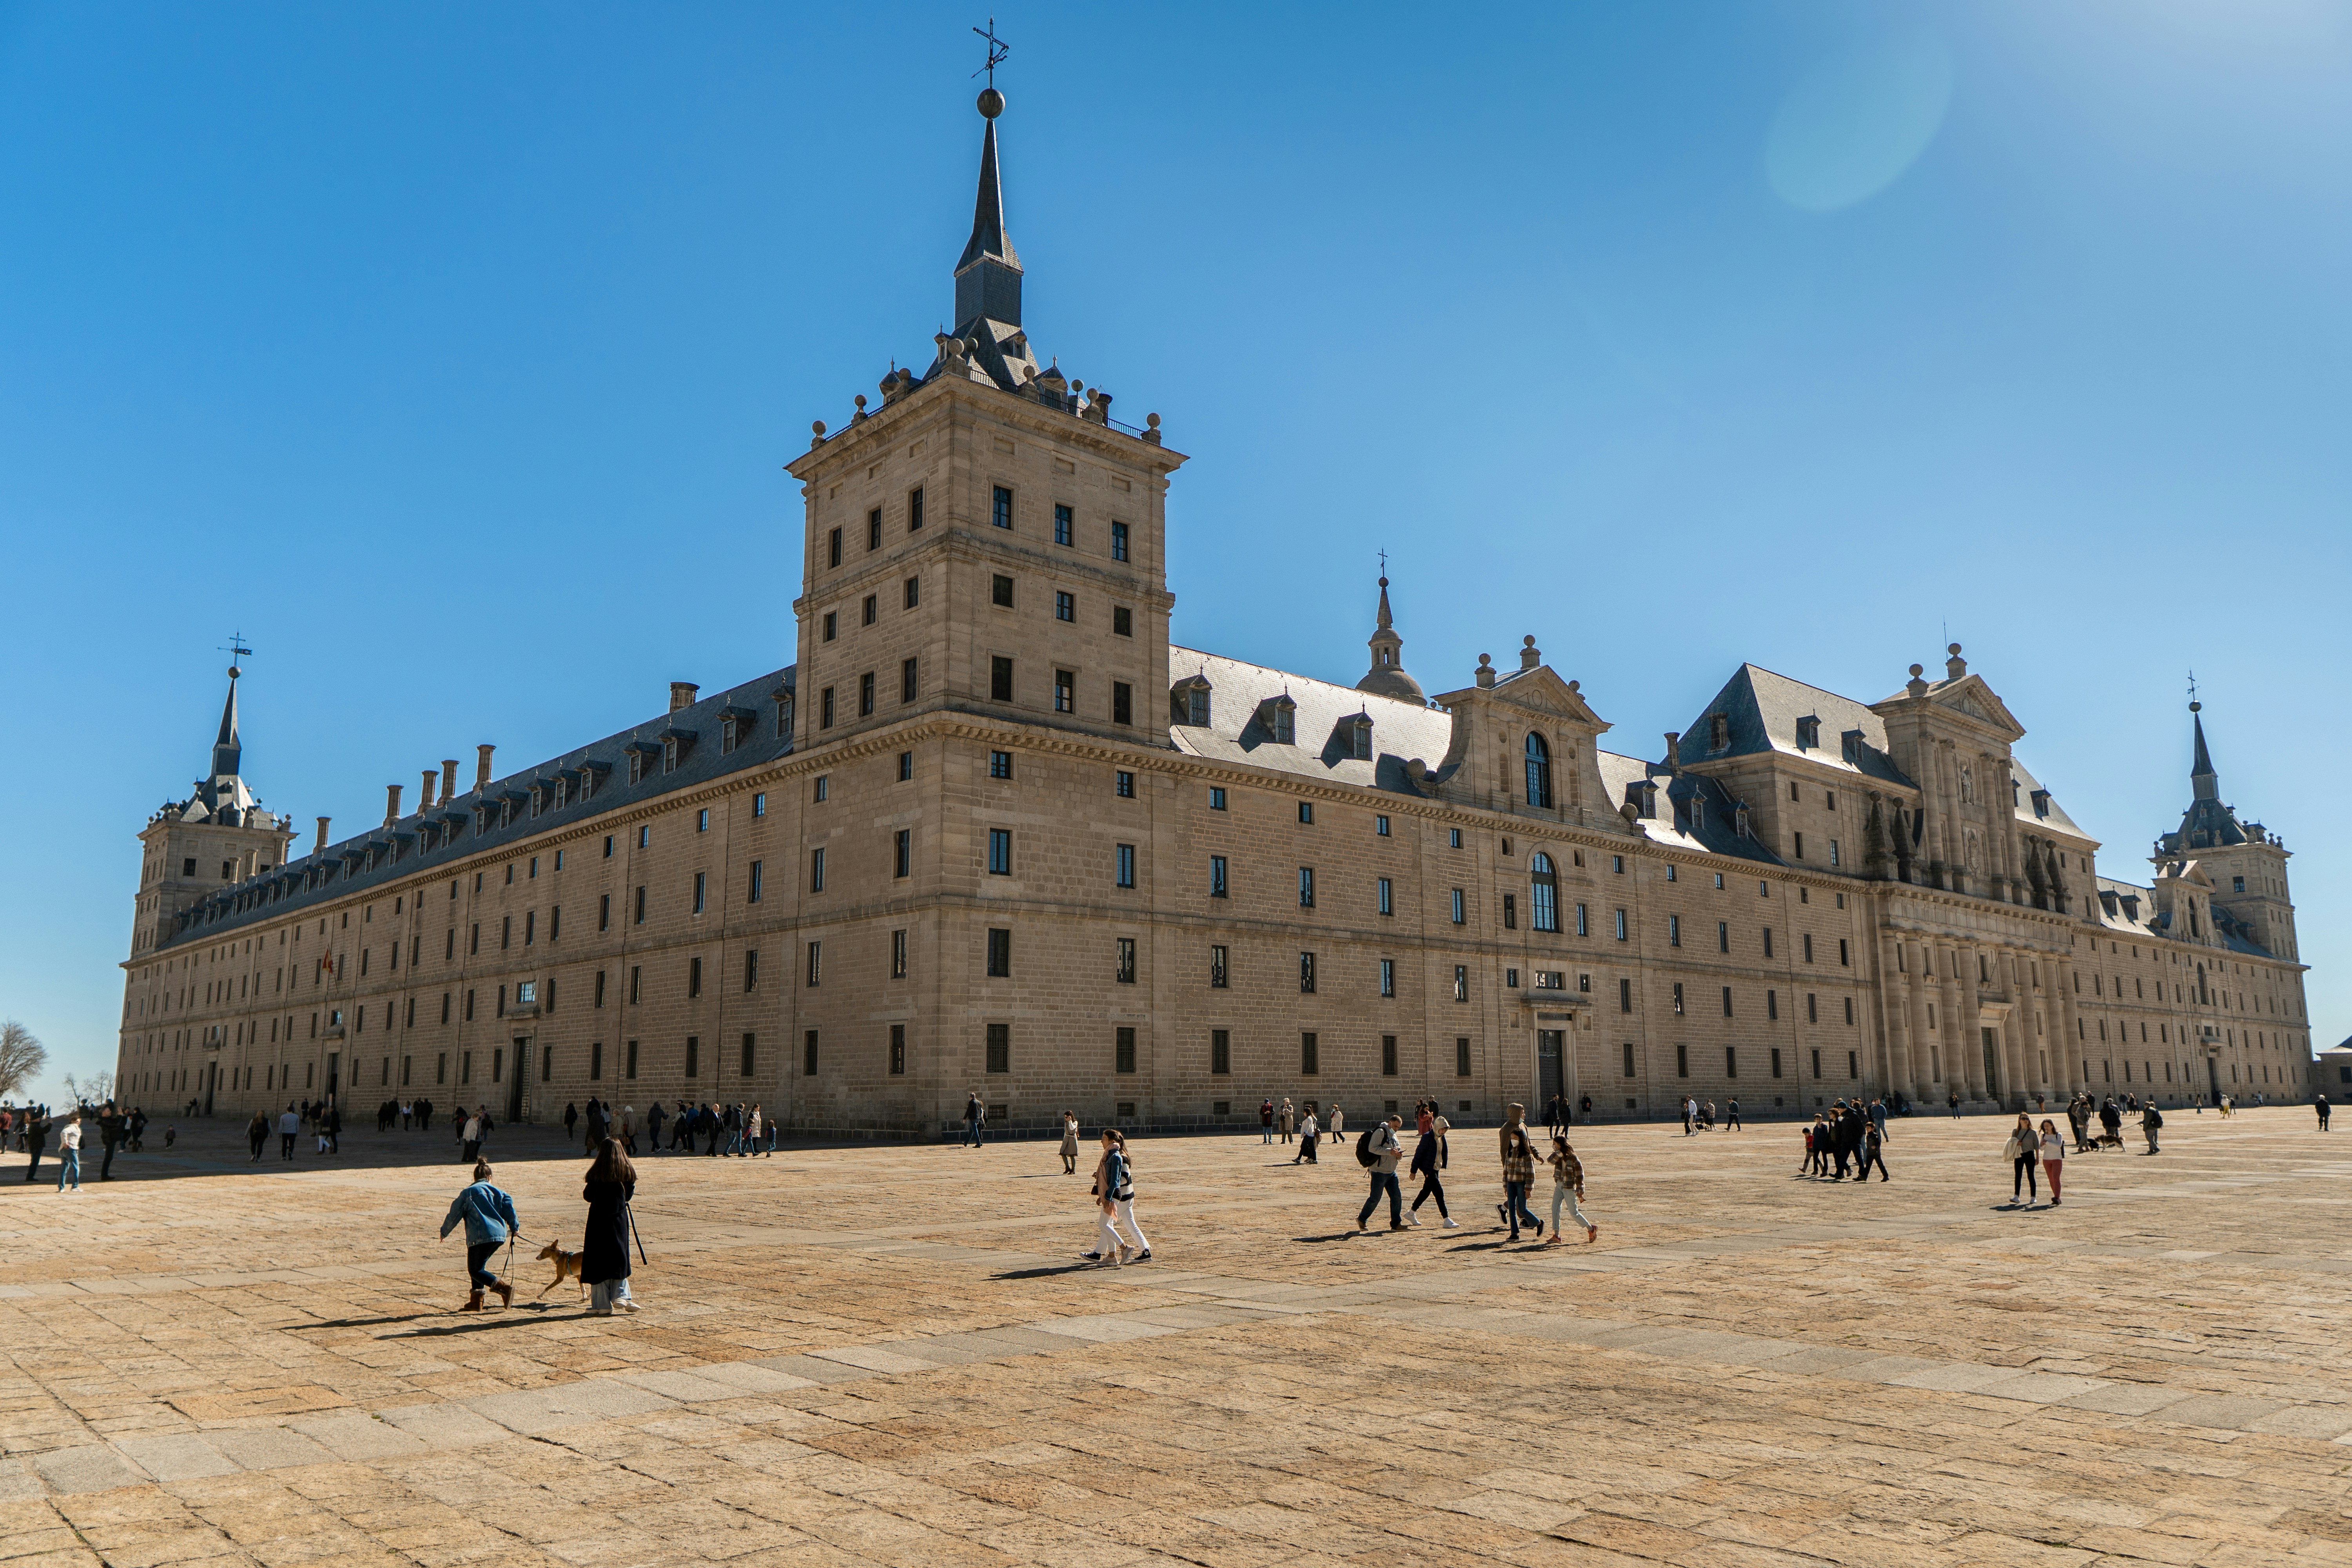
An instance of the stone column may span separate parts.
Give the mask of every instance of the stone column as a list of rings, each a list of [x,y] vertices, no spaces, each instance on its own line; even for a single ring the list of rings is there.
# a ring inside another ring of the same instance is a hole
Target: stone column
[[[2060,957],[2053,959],[2053,1027],[2057,1037],[2053,1045],[2053,1053],[2064,1053],[2058,1059],[2063,1063],[2056,1075],[2060,1083],[2065,1086],[2070,1093],[2087,1086],[2082,1077],[2082,1061],[2088,1049],[2077,1037],[2073,990],[2072,959]]]

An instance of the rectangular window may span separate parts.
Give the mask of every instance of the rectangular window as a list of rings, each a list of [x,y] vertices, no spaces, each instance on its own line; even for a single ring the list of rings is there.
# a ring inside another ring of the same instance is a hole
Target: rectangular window
[[[1303,908],[1315,908],[1315,874],[1312,868],[1301,867],[1298,873],[1298,905]]]
[[[1377,910],[1379,914],[1384,916],[1393,916],[1392,883],[1391,879],[1383,877],[1377,879]]]
[[[875,711],[876,693],[875,674],[869,671],[861,674],[859,678],[859,716],[870,716]]]
[[[991,875],[1011,876],[1013,868],[1013,836],[1010,829],[991,829],[989,833],[988,870]]]
[[[626,1042],[625,1055],[625,1077],[629,1079],[635,1079],[638,1075],[638,1042],[633,1039]]]
[[[1111,714],[1114,724],[1132,725],[1132,689],[1129,683],[1114,681],[1111,687]]]
[[[1842,966],[1850,966],[1850,960],[1849,942],[1848,939],[1841,938],[1839,942],[1839,962]]]
[[[1727,921],[1718,921],[1717,929],[1718,945],[1718,952],[1722,953],[1729,953]]]
[[[1004,928],[991,928],[986,932],[986,974],[991,977],[1010,977],[1010,953],[1012,931]]]
[[[1451,922],[1458,926],[1465,923],[1465,904],[1464,889],[1453,889],[1450,895],[1450,913]]]
[[[1579,902],[1575,907],[1575,934],[1581,938],[1589,935],[1589,916],[1588,906]]]
[[[1676,1074],[1678,1078],[1685,1079],[1689,1077],[1686,1045],[1678,1044],[1675,1047],[1676,1062]]]
[[[1211,810],[1223,811],[1227,810],[1226,793],[1223,786],[1212,786],[1209,792]]]
[[[1768,988],[1767,996],[1768,1006],[1767,1012],[1768,1020],[1778,1020],[1777,990]]]
[[[1216,1076],[1229,1075],[1231,1071],[1230,1039],[1229,1030],[1213,1028],[1211,1032],[1211,1073]]]
[[[756,990],[758,982],[758,966],[759,953],[756,949],[747,949],[744,955],[744,974],[743,990],[747,993]]]
[[[1116,847],[1117,886],[1123,889],[1136,888],[1136,862],[1135,847],[1128,844],[1120,844]]]
[[[1010,779],[1013,775],[1013,759],[1008,752],[992,751],[990,754],[990,777],[1001,779]]]
[[[828,566],[836,568],[842,564],[843,553],[843,530],[835,526],[828,533]]]
[[[1619,909],[1614,911],[1615,933],[1615,940],[1624,942],[1628,940],[1628,926],[1626,910]]]
[[[892,931],[891,979],[902,979],[906,977],[908,970],[908,931],[901,929]]]
[[[1622,1047],[1622,1076],[1630,1079],[1636,1077],[1636,1047],[1633,1042],[1625,1042]]]
[[[1680,983],[1674,983],[1672,990],[1672,1004],[1673,1011],[1677,1016],[1685,1013],[1685,1003],[1684,985]]]
[[[820,691],[820,729],[830,729],[835,721],[835,688],[827,685]]]
[[[868,595],[864,596],[861,606],[861,625],[869,626],[875,625],[878,619],[877,609],[877,595]]]
[[[1503,895],[1502,903],[1503,927],[1507,930],[1517,929],[1516,911],[1516,895],[1507,893]]]
[[[698,1076],[698,1057],[699,1040],[698,1036],[688,1036],[685,1042],[684,1064],[683,1076],[691,1079]]]
[[[1228,895],[1227,858],[1221,856],[1211,856],[1210,860],[1209,896],[1213,899],[1225,899]]]
[[[707,873],[696,872],[693,879],[691,903],[691,912],[698,916],[706,911]],[[817,854],[822,855],[821,849]]]
[[[1136,984],[1136,941],[1131,938],[1119,938],[1116,940],[1115,966],[1115,979],[1118,984]]]
[[[813,1029],[804,1032],[802,1070],[803,1077],[814,1077],[818,1069],[819,1032]]]
[[[1066,547],[1073,543],[1073,509],[1068,505],[1057,503],[1053,507],[1054,525],[1054,542],[1057,545]]]
[[[1817,994],[1808,993],[1806,996],[1806,1016],[1808,1023],[1818,1023]]]
[[[1668,915],[1668,938],[1670,947],[1679,947],[1681,943],[1679,915]]]
[[[871,552],[880,549],[883,510],[877,507],[869,510],[867,521],[867,550]]]
[[[1458,1003],[1467,1002],[1469,998],[1468,991],[1467,965],[1455,965],[1454,971],[1454,1000]]]
[[[1736,1047],[1726,1046],[1725,1050],[1725,1077],[1735,1079],[1738,1075]]]
[[[753,1078],[756,1059],[756,1036],[749,1031],[741,1035],[740,1044],[740,1077],[748,1079]]]
[[[1075,595],[1068,592],[1055,591],[1055,619],[1065,622],[1076,622]],[[1007,584],[1009,599],[1009,579],[999,578],[1000,582]]]
[[[756,859],[749,863],[747,880],[747,903],[758,903],[761,901],[763,887],[763,862]]]
[[[919,607],[919,575],[906,578],[902,584],[903,608],[910,610]]]
[[[1136,1071],[1136,1032],[1133,1026],[1118,1026],[1115,1030],[1115,1073],[1130,1075]]]
[[[1727,985],[1721,988],[1722,1010],[1724,1017],[1730,1017],[1734,1016],[1733,1009],[1732,988]]]
[[[609,929],[610,914],[610,894],[602,894],[599,898],[598,931],[603,931]]]
[[[698,997],[701,994],[702,977],[702,960],[700,956],[694,956],[689,959],[688,994],[690,999]]]
[[[1460,849],[1462,846],[1461,830],[1457,828],[1448,829],[1449,835],[1449,847],[1454,849]]]
[[[1783,1077],[1781,1048],[1773,1047],[1770,1051],[1769,1068],[1770,1075],[1775,1079]]]
[[[1382,1062],[1382,1077],[1395,1077],[1399,1075],[1399,1054],[1396,1035],[1385,1035],[1381,1037]]]
[[[1392,998],[1396,995],[1395,982],[1395,964],[1392,959],[1383,958],[1379,961],[1380,994],[1383,998]]]
[[[1801,933],[1801,957],[1804,963],[1813,963],[1812,938],[1811,933]]]
[[[1132,613],[1129,607],[1122,605],[1112,608],[1112,628],[1114,635],[1121,637],[1132,637]]]
[[[906,1047],[906,1027],[904,1024],[894,1024],[890,1026],[889,1041],[889,1073],[893,1076],[902,1076],[905,1072]]]
[[[1013,662],[1009,657],[992,656],[991,661],[991,700],[1008,702],[1013,700]]]
[[[822,941],[811,941],[806,943],[807,952],[806,985],[812,988],[819,986],[821,980],[821,957]]]
[[[908,503],[908,532],[919,531],[924,525],[924,491],[919,488],[909,491]]]
[[[1297,804],[1297,820],[1303,825],[1314,825],[1314,806],[1312,802],[1303,801]]]
[[[1121,798],[1134,798],[1136,794],[1135,776],[1131,771],[1117,770],[1115,773],[1115,795]]]
[[[1833,868],[1841,866],[1841,851],[1839,840],[1832,838],[1829,840],[1829,862]]]
[[[1299,988],[1302,994],[1313,994],[1316,990],[1316,968],[1315,954],[1311,952],[1301,952],[1299,955]]]
[[[1054,706],[1056,713],[1075,713],[1075,673],[1068,670],[1057,669],[1055,674],[1055,689]]]
[[[594,974],[593,991],[593,1006],[600,1009],[604,1006],[607,977],[606,973],[600,968]],[[447,1023],[445,994],[445,1016],[442,1021]]]
[[[899,829],[895,833],[894,848],[894,876],[901,879],[909,876],[911,868],[911,829]]]
[[[822,640],[827,642],[835,640],[837,634],[837,612],[827,611],[822,620]],[[632,782],[635,782],[635,774],[633,770]]]
[[[1630,978],[1621,978],[1619,982],[1620,1014],[1631,1014],[1633,1009],[1632,984]]]
[[[992,521],[998,528],[1009,530],[1013,528],[1013,493],[1009,488],[996,485],[992,490]]]
[[[1211,946],[1210,986],[1221,989],[1229,987],[1228,951],[1226,946],[1220,944]]]
[[[1300,1069],[1302,1076],[1317,1076],[1319,1072],[1319,1054],[1318,1036],[1313,1032],[1302,1032],[1300,1038]]]
[[[990,1075],[1009,1073],[1010,1035],[1010,1025],[1003,1023],[992,1023],[986,1026],[986,1048],[985,1069]]]
[[[1129,525],[1124,522],[1114,521],[1111,526],[1112,557],[1115,561],[1125,562],[1129,559]]]
[[[910,703],[916,700],[919,691],[919,659],[911,657],[902,660],[900,700],[902,703]]]
[[[824,890],[825,876],[825,848],[820,847],[811,850],[810,890],[814,893],[820,893]]]
[[[1843,999],[1844,1022],[1849,1026],[1853,1025],[1855,1020],[1854,1014],[1854,1004],[1852,997]]]
[[[1769,958],[1774,955],[1772,930],[1768,926],[1761,928],[1762,955]]]
[[[901,752],[898,757],[898,781],[902,782],[911,781],[913,773],[913,752]]]

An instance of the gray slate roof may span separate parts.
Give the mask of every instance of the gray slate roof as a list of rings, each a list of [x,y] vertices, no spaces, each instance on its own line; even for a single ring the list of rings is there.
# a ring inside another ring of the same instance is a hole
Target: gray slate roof
[[[778,736],[776,691],[795,685],[795,667],[788,667],[494,781],[483,787],[339,842],[214,895],[190,909],[187,922],[162,944],[164,948],[208,941],[375,886],[390,886],[443,863],[540,836],[572,822],[700,785],[773,761],[793,751],[793,741]],[[509,825],[475,833],[470,816],[475,805],[510,797],[526,801],[532,784],[587,767],[604,768],[591,799],[575,793],[564,806],[543,809],[536,817],[519,808]],[[695,735],[676,770],[664,774],[656,762],[635,786],[628,784],[628,752],[640,748],[658,754],[664,734],[675,731]],[[720,718],[727,708],[757,713],[731,752],[722,752]],[[423,827],[454,816],[462,820],[457,841],[420,854]]]
[[[1205,727],[1172,724],[1170,736],[1178,750],[1203,758],[1280,770],[1309,780],[1417,795],[1403,769],[1407,760],[1418,759],[1434,772],[1451,746],[1452,718],[1444,710],[1172,645],[1168,670],[1172,684],[1202,675],[1212,688],[1211,723]],[[1286,694],[1296,705],[1295,744],[1279,744],[1260,719],[1261,704]],[[1361,713],[1372,720],[1371,761],[1359,761],[1349,752],[1341,722]]]
[[[1737,801],[1720,782],[1695,773],[1669,774],[1663,766],[1604,751],[1598,752],[1598,763],[1612,810],[1629,801],[1643,805],[1643,785],[1654,785],[1654,816],[1637,819],[1636,825],[1645,837],[1661,846],[1695,854],[1714,855],[1776,867],[1786,863],[1755,837],[1742,837],[1737,831]],[[1695,815],[1692,808],[1695,800],[1701,807]]]
[[[1679,760],[1686,766],[1721,757],[1770,752],[1806,758],[1824,765],[1913,789],[1917,786],[1888,758],[1884,723],[1866,705],[1750,664],[1743,664],[1685,730],[1678,745]],[[1798,720],[1810,716],[1820,719],[1820,745],[1809,748],[1798,744]],[[1717,713],[1728,718],[1728,745],[1723,750],[1710,750],[1711,717]],[[1846,754],[1844,734],[1859,730],[1862,742],[1853,755]]]

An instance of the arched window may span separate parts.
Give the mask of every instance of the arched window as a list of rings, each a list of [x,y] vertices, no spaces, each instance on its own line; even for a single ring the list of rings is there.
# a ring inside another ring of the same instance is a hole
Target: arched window
[[[1553,863],[1547,855],[1538,851],[1531,858],[1531,900],[1534,929],[1538,931],[1556,932],[1559,931],[1557,877]],[[1531,759],[1530,769],[1536,765]]]
[[[1526,800],[1530,806],[1548,808],[1552,805],[1551,774],[1548,746],[1540,735],[1531,731],[1526,742]]]

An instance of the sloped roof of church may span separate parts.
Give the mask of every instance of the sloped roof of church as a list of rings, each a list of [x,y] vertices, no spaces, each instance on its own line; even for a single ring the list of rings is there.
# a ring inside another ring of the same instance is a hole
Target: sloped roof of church
[[[1721,757],[1770,752],[1806,758],[1818,763],[1906,787],[1917,787],[1886,755],[1887,739],[1883,721],[1864,703],[1744,662],[1683,733],[1677,751],[1685,767]],[[1808,716],[1820,720],[1820,744],[1800,745],[1798,721]],[[1727,720],[1727,744],[1720,750],[1710,747],[1711,718],[1719,714]],[[1843,735],[1859,730],[1863,742],[1852,758],[1846,754]]]
[[[1211,686],[1211,725],[1172,724],[1170,736],[1178,750],[1202,758],[1274,769],[1322,782],[1416,795],[1404,772],[1405,762],[1419,758],[1433,773],[1449,752],[1452,717],[1440,710],[1171,644],[1168,669],[1172,683],[1200,675]],[[1279,743],[1262,718],[1261,705],[1286,695],[1295,705],[1294,744]],[[1373,759],[1357,760],[1342,735],[1342,723],[1360,714],[1371,719]]]
[[[1696,854],[1716,855],[1774,867],[1786,863],[1758,839],[1737,833],[1738,802],[1719,781],[1696,773],[1669,774],[1662,765],[1604,751],[1597,752],[1609,808],[1614,810],[1631,800],[1641,805],[1637,794],[1645,784],[1655,786],[1657,816],[1635,818],[1635,826],[1644,837],[1662,847]],[[1696,800],[1701,807],[1695,815],[1691,807]]]

